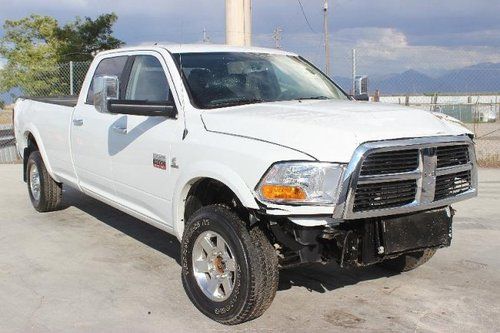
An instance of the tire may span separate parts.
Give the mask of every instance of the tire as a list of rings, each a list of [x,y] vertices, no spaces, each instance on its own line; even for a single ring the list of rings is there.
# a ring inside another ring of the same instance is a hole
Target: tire
[[[435,253],[437,249],[427,249],[415,252],[407,254],[402,255],[396,258],[387,260],[380,263],[381,266],[389,270],[396,272],[404,272],[412,270],[422,265],[431,259]]]
[[[35,151],[30,154],[27,163],[26,172],[26,176],[29,195],[33,206],[38,212],[48,212],[58,210],[60,207],[62,199],[62,185],[54,181],[48,173],[40,154],[39,151]]]
[[[245,222],[227,207],[219,205],[213,205],[204,207],[195,212],[187,223],[182,240],[181,249],[182,279],[184,288],[192,303],[206,316],[222,324],[233,325],[248,321],[261,316],[273,301],[278,285],[278,259],[274,249],[261,229],[257,227],[248,229]],[[227,275],[230,282],[220,284],[216,281],[210,289],[210,281],[218,274]],[[210,259],[208,254],[220,239],[224,241],[223,246],[217,246],[216,253],[225,252],[214,259]],[[222,257],[223,268],[219,270],[219,257]],[[207,282],[204,290],[198,279]],[[210,273],[202,273],[211,269]],[[203,267],[199,268],[200,261]],[[207,261],[209,266],[204,266]],[[208,238],[209,243],[205,242]]]

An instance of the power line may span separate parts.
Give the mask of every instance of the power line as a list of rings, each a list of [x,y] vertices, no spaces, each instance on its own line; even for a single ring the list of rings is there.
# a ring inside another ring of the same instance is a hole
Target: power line
[[[310,23],[308,19],[303,6],[301,0],[297,0],[301,10],[303,16],[310,30],[314,33],[315,33],[315,32]]]

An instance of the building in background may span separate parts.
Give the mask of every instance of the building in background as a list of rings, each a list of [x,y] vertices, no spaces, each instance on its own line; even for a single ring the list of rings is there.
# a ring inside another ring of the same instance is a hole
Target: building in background
[[[356,100],[360,100],[367,101],[369,100],[368,89],[368,76],[364,75],[357,75],[355,76],[354,89],[355,89],[354,94]]]

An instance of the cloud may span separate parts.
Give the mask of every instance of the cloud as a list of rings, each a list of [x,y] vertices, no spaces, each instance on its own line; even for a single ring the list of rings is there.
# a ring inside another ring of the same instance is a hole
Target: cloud
[[[392,73],[399,73],[411,69],[417,70],[430,75],[439,75],[446,71],[464,67],[479,63],[492,62],[500,62],[500,46],[451,46],[417,45],[412,44],[406,34],[394,28],[370,28],[361,28],[343,29],[335,33],[332,38],[331,49],[332,57],[331,62],[334,75],[350,77],[352,65],[352,49],[356,48],[357,56],[357,67],[358,73],[376,76]],[[285,49],[298,53],[309,59],[319,67],[323,68],[325,63],[323,38],[323,34],[305,33],[288,33],[284,30],[282,44]],[[268,47],[275,46],[271,34],[259,34],[254,36],[255,44]]]
[[[404,71],[411,68],[432,74],[481,62],[500,62],[500,21],[497,17],[500,10],[500,1],[482,0],[379,0],[334,0],[331,7],[330,22],[332,41],[332,66],[335,74],[349,77],[351,69],[351,50],[356,47],[358,54],[358,72],[374,75]],[[116,36],[131,45],[148,44],[163,41],[188,43],[201,41],[203,29],[206,28],[212,41],[216,43],[223,43],[225,39],[224,12],[225,0],[143,0],[139,1],[111,0],[19,0],[13,6],[11,0],[0,0],[0,20],[15,19],[34,13],[53,16],[63,23],[77,16],[94,16],[113,11],[118,14],[119,19],[114,29]],[[253,15],[254,43],[259,46],[275,47],[272,32],[279,25],[283,30],[282,44],[285,49],[302,54],[320,67],[324,67],[324,50],[322,30],[322,0],[303,0],[304,9],[314,31],[309,29],[296,0],[253,0]]]
[[[500,62],[500,46],[452,46],[418,45],[410,44],[405,34],[395,29],[370,29],[356,29],[345,34],[353,33],[358,36],[355,43],[340,41],[338,47],[342,49],[347,47],[356,48],[358,67],[365,72],[377,74],[399,72],[410,69],[418,70],[432,75],[444,71],[468,66],[479,63],[490,62]]]
[[[382,28],[370,27],[368,28],[355,28],[341,29],[334,34],[338,36],[335,40],[342,42],[354,42],[357,47],[375,48],[396,47],[408,47],[408,40],[406,35],[402,32],[394,28]]]
[[[200,35],[204,27],[210,28],[211,31],[217,31],[223,34],[224,26],[224,0],[186,0],[182,1],[166,0],[116,1],[110,0],[46,0],[42,1],[36,0],[20,0],[13,6],[6,0],[0,0],[0,22],[6,19],[18,19],[34,13],[41,15],[49,15],[54,17],[62,23],[72,20],[77,16],[86,16],[95,17],[104,13],[115,12],[119,18],[114,28],[116,35],[126,42],[135,44],[149,40],[164,39],[183,41],[193,40],[195,35]]]
[[[477,30],[465,32],[454,32],[434,34],[424,34],[410,37],[413,44],[422,45],[449,46],[500,46],[500,28],[496,29]]]

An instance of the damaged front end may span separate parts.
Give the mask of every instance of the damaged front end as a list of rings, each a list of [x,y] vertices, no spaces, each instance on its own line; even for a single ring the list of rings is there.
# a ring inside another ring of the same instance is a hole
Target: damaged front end
[[[285,218],[271,219],[268,224],[271,235],[280,255],[280,263],[282,267],[314,262],[326,263],[331,262],[336,262],[342,267],[365,266],[373,264],[397,257],[404,254],[426,249],[435,249],[449,246],[452,238],[452,222],[454,210],[450,207],[416,213],[396,216],[344,221],[335,225],[329,225],[325,227],[301,227]]]

